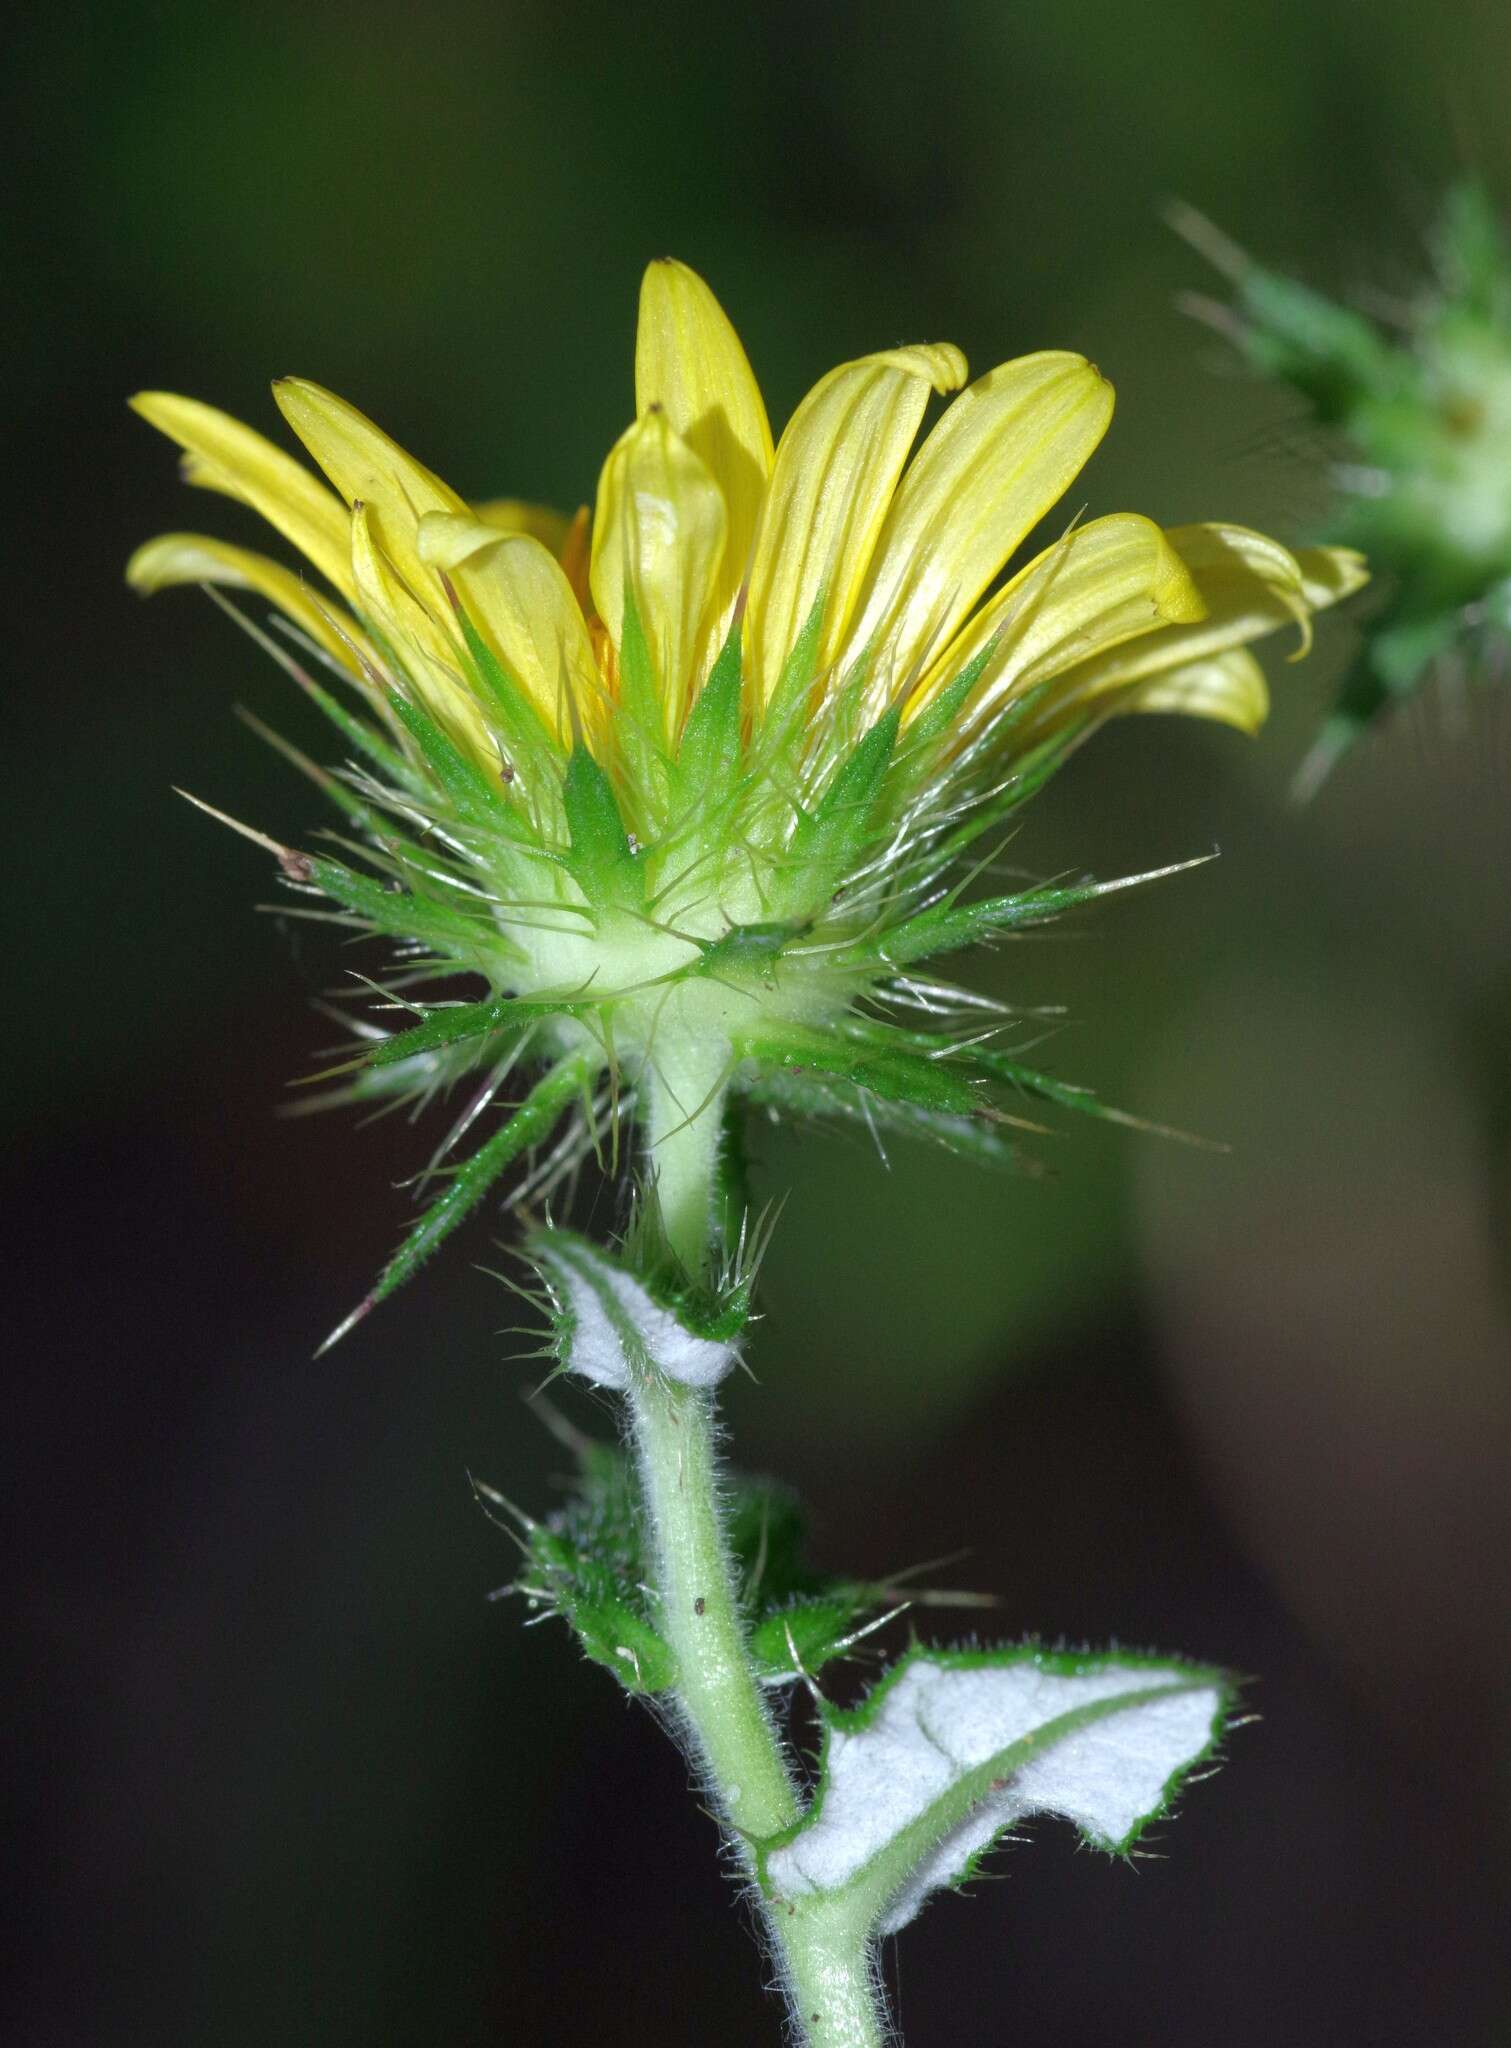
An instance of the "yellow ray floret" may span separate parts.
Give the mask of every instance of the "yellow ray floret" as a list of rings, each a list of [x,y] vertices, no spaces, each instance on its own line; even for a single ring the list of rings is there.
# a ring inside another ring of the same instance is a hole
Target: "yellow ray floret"
[[[1219,523],[1164,532],[1134,513],[1080,523],[1001,584],[1022,542],[1062,498],[1108,428],[1112,387],[1083,356],[1050,350],[1001,364],[967,387],[965,357],[948,342],[896,348],[841,365],[814,385],[774,448],[764,401],[734,327],[700,277],[669,258],[650,265],[643,284],[635,356],[635,418],[604,462],[591,524],[512,498],[471,504],[346,401],[302,378],[275,385],[277,405],[330,484],[252,430],[196,401],[150,392],[132,403],[183,449],[186,477],[254,507],[314,568],[328,592],[268,558],[195,534],[166,535],[133,556],[129,577],[143,591],[195,580],[255,590],[367,687],[416,697],[478,768],[505,786],[515,779],[498,719],[497,690],[516,691],[555,749],[583,739],[621,784],[674,757],[684,725],[735,622],[741,625],[746,728],[758,729],[789,679],[782,716],[798,705],[822,751],[825,719],[839,700],[864,724],[899,704],[909,722],[969,671],[970,689],[949,699],[961,746],[979,741],[1011,704],[1013,745],[1121,710],[1176,710],[1254,730],[1266,714],[1266,690],[1248,643],[1290,622],[1307,645],[1312,613],[1348,595],[1365,577],[1359,558],[1343,550],[1290,551],[1248,529]],[[912,449],[932,397],[955,394],[915,454]],[[642,793],[630,808],[643,820],[656,808]]]
[[[694,272],[670,258],[650,264],[642,288],[636,343],[635,379],[637,419],[658,410],[712,478],[724,505],[726,530],[722,560],[710,604],[709,637],[716,646],[722,641],[749,568],[750,554],[772,468],[773,444],[764,401],[738,336],[718,302]]]
[[[594,520],[591,589],[596,610],[621,649],[627,603],[632,604],[658,678],[664,739],[673,740],[709,654],[708,626],[714,612],[728,523],[725,501],[713,475],[658,408],[647,413],[620,437],[602,471]]]
[[[417,550],[425,563],[450,576],[465,611],[510,677],[520,683],[552,732],[570,739],[574,707],[586,730],[597,731],[602,720],[602,687],[583,613],[561,564],[542,542],[528,533],[503,534],[482,520],[465,514],[429,513],[418,523]]]
[[[135,551],[127,565],[127,582],[144,596],[175,585],[200,584],[255,591],[266,598],[335,661],[355,677],[361,674],[362,655],[377,660],[359,626],[340,606],[314,593],[297,573],[259,553],[196,534],[175,533],[158,536]]]
[[[827,375],[802,402],[782,438],[759,530],[746,613],[747,654],[759,703],[771,700],[786,662],[817,607],[814,662],[821,671],[830,667],[839,651],[881,528],[932,390],[943,393],[957,389],[967,375],[965,357],[949,344],[891,350],[840,367]]]
[[[192,480],[245,501],[301,552],[344,596],[351,597],[350,539],[346,514],[340,502],[294,459],[248,427],[203,403],[166,393],[146,391],[132,400],[134,410],[185,449]]]
[[[1095,368],[1076,355],[1048,352],[1002,365],[971,385],[945,413],[900,484],[877,543],[858,617],[850,631],[851,646],[881,649],[898,686],[914,676],[943,646],[1032,528],[1056,504],[1097,446],[1111,417],[1114,393]]]

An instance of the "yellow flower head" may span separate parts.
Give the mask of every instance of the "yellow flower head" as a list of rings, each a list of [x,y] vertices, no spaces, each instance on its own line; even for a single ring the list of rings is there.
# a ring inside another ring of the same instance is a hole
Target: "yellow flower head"
[[[973,1045],[928,1033],[878,1021],[875,1000],[914,1000],[913,961],[1051,914],[1088,887],[957,904],[951,879],[967,849],[1015,808],[1108,713],[1173,709],[1255,730],[1268,700],[1249,642],[1331,604],[1364,580],[1348,550],[1290,551],[1237,525],[1162,529],[1136,513],[1067,522],[1062,537],[1001,580],[1021,545],[1065,494],[1109,425],[1112,387],[1082,356],[1051,350],[1004,363],[973,382],[952,344],[893,348],[832,369],[802,401],[777,443],[739,337],[702,279],[668,259],[650,265],[641,290],[633,420],[606,458],[592,511],[570,520],[514,500],[471,505],[341,398],[298,378],[273,387],[282,415],[329,481],[210,406],[155,392],[133,403],[183,449],[186,480],[247,502],[304,557],[318,578],[199,534],[168,534],[137,551],[127,574],[141,591],[192,581],[251,591],[272,602],[303,651],[283,658],[343,730],[354,759],[324,785],[366,835],[371,873],[322,857],[284,855],[291,884],[333,898],[343,915],[422,949],[432,988],[406,1000],[419,1023],[368,1042],[353,1093],[442,1088],[478,1072],[498,1091],[523,1054],[548,1056],[546,1077],[458,1174],[441,1224],[421,1219],[422,1252],[578,1099],[587,1104],[560,1158],[589,1143],[623,1076],[649,1129],[666,1212],[675,1132],[717,1133],[712,1107],[734,1092],[792,1108],[886,1116],[979,1142],[992,1082],[1024,1078]],[[446,976],[470,976],[483,995],[459,1007],[434,996]],[[343,702],[309,672],[319,664],[349,687]],[[914,453],[932,396],[949,401]],[[708,1234],[698,1217],[673,1242]]]

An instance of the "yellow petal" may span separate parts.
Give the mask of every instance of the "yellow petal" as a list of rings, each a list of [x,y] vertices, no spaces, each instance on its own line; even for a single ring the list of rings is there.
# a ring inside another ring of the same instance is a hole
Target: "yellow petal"
[[[352,590],[348,517],[340,502],[301,464],[253,430],[213,407],[166,392],[144,392],[131,399],[132,408],[186,451],[188,480],[218,489],[247,503],[306,555],[323,576],[350,601]]]
[[[972,725],[999,709],[1004,701],[1072,665],[1163,624],[1199,620],[1206,610],[1187,566],[1154,522],[1139,515],[1117,513],[1080,526],[1025,567],[963,630],[935,664],[906,705],[905,718],[910,719],[991,646],[961,721]]]
[[[548,549],[529,534],[504,535],[470,516],[427,514],[420,524],[418,542],[421,558],[449,573],[469,618],[507,671],[530,694],[548,727],[569,744],[580,726],[597,727],[603,691],[583,615],[562,567]]]
[[[1199,623],[1166,626],[1067,668],[1032,714],[1034,729],[1051,716],[1068,715],[1108,691],[1125,689],[1162,673],[1206,662],[1289,624],[1300,624],[1305,648],[1311,614],[1346,597],[1368,580],[1361,556],[1348,549],[1311,548],[1294,554],[1264,535],[1233,525],[1212,524],[1171,530],[1166,536],[1188,566],[1207,610]]]
[[[848,635],[847,658],[869,648],[880,673],[891,677],[893,691],[931,664],[1028,533],[1060,498],[1102,438],[1113,409],[1112,388],[1083,357],[1065,352],[1044,352],[999,365],[952,402],[904,476],[877,544],[860,608]]]
[[[352,561],[360,608],[389,647],[411,685],[451,738],[491,773],[498,773],[500,756],[477,703],[463,681],[455,648],[440,624],[415,599],[380,546],[367,505],[359,502],[352,514]]]
[[[471,509],[479,520],[503,533],[523,533],[537,539],[559,558],[572,524],[567,516],[553,507],[513,498],[502,498],[475,503]]]
[[[1207,610],[1200,622],[1161,627],[1063,670],[1032,710],[1023,733],[1036,736],[1112,693],[1130,692],[1129,709],[1141,708],[1140,687],[1175,674],[1174,692],[1194,711],[1254,730],[1244,719],[1262,718],[1264,707],[1255,691],[1250,665],[1222,661],[1228,653],[1291,623],[1301,626],[1304,650],[1309,640],[1311,614],[1349,595],[1368,579],[1361,556],[1348,549],[1311,548],[1294,554],[1264,535],[1231,524],[1213,524],[1171,530],[1166,537],[1187,565]],[[1202,710],[1205,691],[1215,704],[1231,703],[1243,711]],[[1150,708],[1180,708],[1155,692]]]
[[[594,523],[590,579],[594,606],[619,645],[628,595],[632,597],[655,669],[667,738],[676,735],[691,695],[725,543],[726,517],[723,497],[705,465],[676,433],[663,413],[653,410],[625,432],[611,452],[601,474]]]
[[[125,571],[129,585],[144,595],[181,584],[207,584],[253,590],[261,593],[349,673],[360,677],[363,669],[356,650],[371,652],[357,623],[336,606],[320,599],[293,571],[261,554],[196,534],[170,532],[144,544],[132,556]]]
[[[1226,723],[1252,737],[1261,729],[1268,715],[1270,698],[1265,676],[1256,658],[1245,648],[1237,647],[1204,660],[1185,663],[1155,675],[1114,700],[1114,711],[1176,713]]]
[[[816,604],[823,604],[816,668],[826,670],[841,645],[898,479],[932,391],[956,390],[967,375],[966,359],[949,343],[895,349],[840,366],[820,381],[799,405],[779,444],[755,550],[744,628],[746,659],[760,701],[768,700]]]
[[[1209,610],[1230,629],[1226,644],[1257,637],[1290,619],[1298,625],[1301,639],[1291,658],[1299,659],[1311,648],[1310,614],[1359,590],[1369,578],[1363,556],[1350,549],[1308,548],[1294,554],[1269,537],[1233,523],[1213,522],[1170,530],[1170,537],[1208,596]],[[1234,631],[1250,620],[1249,629]]]
[[[421,563],[416,550],[415,531],[419,519],[428,512],[468,513],[467,504],[436,476],[412,458],[356,408],[319,386],[302,379],[286,378],[274,383],[274,396],[287,421],[351,508],[363,504],[373,539],[417,598],[440,605],[440,593]]]
[[[764,493],[772,470],[773,444],[763,399],[738,336],[712,292],[696,273],[673,259],[661,259],[648,266],[641,289],[636,349],[636,411],[640,418],[659,405],[671,426],[701,460],[723,495],[727,519],[726,546],[715,588],[708,631],[711,641],[722,642],[742,583],[748,571]]]

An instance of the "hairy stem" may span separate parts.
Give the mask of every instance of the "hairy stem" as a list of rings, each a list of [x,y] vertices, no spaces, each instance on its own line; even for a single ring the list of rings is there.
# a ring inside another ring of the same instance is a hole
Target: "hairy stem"
[[[650,1094],[649,1155],[666,1239],[692,1279],[707,1279],[716,1235],[715,1190],[727,1072],[728,1048],[677,1045],[675,1060],[662,1054],[647,1081]]]
[[[878,2048],[897,2039],[887,2019],[880,1985],[865,1938],[843,1922],[810,1912],[790,1921],[780,1944],[786,1962],[788,1990],[793,2013],[810,2048]],[[778,1914],[770,1913],[767,1920],[774,1925]]]
[[[678,1699],[687,1736],[724,1822],[740,1843],[747,1872],[754,1876],[754,1846],[794,1825],[802,1813],[800,1796],[752,1665],[720,1511],[712,1395],[657,1378],[632,1389],[631,1411],[644,1499],[652,1524],[661,1628],[679,1663]],[[826,1915],[809,1901],[801,1913],[789,1913],[779,1902],[764,1901],[762,1911],[795,2018],[811,2048],[877,2048],[890,2037],[870,1962],[865,1931]]]
[[[713,1395],[654,1375],[637,1381],[629,1400],[644,1503],[651,1522],[661,1629],[678,1662],[678,1700],[685,1734],[726,1826],[737,1840],[748,1876],[755,1877],[755,1847],[791,1827],[802,1815],[802,1799],[750,1657],[741,1603],[720,1509]],[[663,1225],[669,1243],[690,1275],[706,1278],[718,1241],[716,1191],[725,1071],[718,1053],[705,1061],[687,1057],[651,1076],[650,1149]],[[810,2048],[878,2048],[889,2036],[864,1930],[833,1922],[820,1911],[790,1912],[778,1901],[764,1900],[763,1917],[797,2026]]]
[[[661,1631],[678,1659],[680,1707],[727,1824],[744,1838],[761,1839],[789,1827],[800,1815],[798,1796],[751,1665],[718,1506],[712,1396],[698,1390],[660,1381],[636,1387],[631,1398],[643,1492],[654,1531]]]

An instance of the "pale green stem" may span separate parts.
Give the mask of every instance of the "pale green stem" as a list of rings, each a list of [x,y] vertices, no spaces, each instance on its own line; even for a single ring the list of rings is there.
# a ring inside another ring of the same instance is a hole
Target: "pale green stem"
[[[811,1907],[788,1920],[781,1942],[787,1965],[792,2006],[811,2048],[878,2048],[897,2039],[886,2019],[880,1985],[873,1969],[866,1935],[833,1914],[815,1910]]]
[[[644,1496],[654,1530],[661,1631],[677,1659],[680,1701],[727,1823],[743,1837],[761,1839],[791,1826],[800,1816],[798,1797],[750,1663],[718,1507],[712,1397],[702,1391],[659,1381],[633,1389],[631,1401]]]
[[[644,1497],[654,1532],[660,1629],[678,1661],[678,1697],[687,1731],[723,1819],[742,1845],[747,1871],[754,1875],[753,1845],[792,1826],[801,1817],[801,1801],[750,1659],[720,1513],[712,1396],[659,1379],[634,1387],[630,1401]],[[763,1917],[805,2039],[811,2048],[877,2048],[890,2038],[871,1971],[866,1933],[809,1899],[797,1914],[768,1902]]]
[[[686,1733],[725,1824],[736,1837],[748,1875],[755,1876],[755,1845],[791,1827],[802,1815],[801,1797],[750,1657],[734,1570],[721,1517],[713,1396],[657,1376],[637,1381],[630,1392],[630,1412],[645,1504],[652,1528],[660,1628],[678,1663],[677,1693]],[[802,2035],[811,2048],[880,2048],[890,2037],[871,1968],[867,1930],[827,1913],[811,1899],[795,1914],[777,1902],[765,1902],[762,1913]],[[657,1074],[652,1093],[651,1151],[666,1234],[688,1272],[702,1276],[710,1263],[715,1227],[714,1185],[721,1120],[721,1068],[688,1061],[673,1074]]]
[[[691,1277],[705,1279],[712,1248],[716,1172],[723,1117],[724,1085],[728,1061],[728,1049],[716,1044],[707,1050],[697,1046],[678,1046],[675,1058],[659,1051],[654,1072],[645,1077],[650,1096],[649,1153],[666,1238]]]

